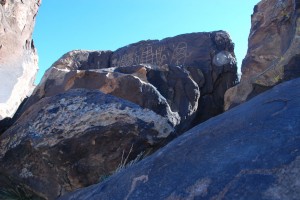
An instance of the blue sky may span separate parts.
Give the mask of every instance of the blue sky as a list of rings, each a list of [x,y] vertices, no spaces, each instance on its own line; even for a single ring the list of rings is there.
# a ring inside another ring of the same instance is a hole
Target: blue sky
[[[75,49],[96,50],[115,50],[121,47],[141,40],[150,39],[161,39],[185,33],[224,30],[229,32],[235,45],[235,50],[239,68],[247,50],[247,42],[250,29],[251,17],[254,5],[260,0],[153,0],[49,0],[43,0],[37,18],[33,37],[39,56],[39,72],[36,81],[38,83],[46,70],[58,59],[67,52]]]

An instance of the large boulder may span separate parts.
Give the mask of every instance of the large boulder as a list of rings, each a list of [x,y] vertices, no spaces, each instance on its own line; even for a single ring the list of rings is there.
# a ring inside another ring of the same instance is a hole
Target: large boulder
[[[42,197],[48,199],[54,199],[68,191],[70,191],[99,182],[102,178],[108,176],[125,162],[134,159],[144,151],[145,155],[153,150],[174,131],[173,125],[169,123],[167,118],[163,117],[148,109],[144,109],[137,105],[120,98],[105,94],[97,90],[75,89],[50,97],[44,98],[26,111],[12,127],[0,137],[0,173],[13,178],[16,182],[25,184],[27,188]],[[4,184],[3,188],[6,183],[0,183],[0,187]]]
[[[236,83],[237,77],[236,70],[237,70],[233,44],[228,33],[223,31],[214,31],[216,32],[194,33],[181,35],[174,37],[161,40],[150,40],[138,42],[119,49],[114,52],[111,58],[111,67],[121,67],[135,65],[142,63],[158,66],[162,66],[167,65],[171,67],[177,66],[182,68],[189,72],[191,77],[199,87],[201,95],[198,104],[198,110],[196,114],[196,118],[194,124],[204,121],[214,116],[223,112],[224,98],[225,91]],[[159,84],[161,83],[156,83],[155,86],[166,87]]]
[[[1,0],[0,3],[0,77],[1,81],[0,88],[0,120],[1,120],[7,117],[12,117],[25,97],[30,95],[34,88],[34,82],[37,71],[38,70],[37,55],[32,39],[32,34],[36,15],[41,2],[36,0],[28,0],[24,1],[20,0],[9,1],[5,0]]]
[[[297,79],[283,83],[243,104],[228,111],[197,126],[171,142],[165,147],[131,167],[114,175],[102,183],[79,190],[60,198],[60,200],[73,200],[78,199],[85,200],[116,200],[131,199],[144,200],[163,199],[167,200],[182,199],[298,199],[300,195],[299,183],[300,169],[300,153],[299,149],[300,139],[300,97],[299,93],[300,79]]]
[[[248,52],[242,64],[242,73],[241,82],[236,86],[228,90],[225,95],[225,110],[242,103],[260,93],[279,83],[295,78],[300,77],[300,13],[299,0],[263,0],[255,6],[251,21],[252,23],[249,37]]]
[[[24,111],[44,97],[49,97],[68,90],[76,88],[98,89],[107,94],[111,94],[135,103],[145,108],[148,108],[164,116],[168,115],[174,126],[179,126],[181,130],[189,128],[191,124],[198,123],[223,112],[224,94],[226,90],[234,85],[237,79],[236,72],[236,62],[234,52],[234,46],[227,32],[221,31],[214,32],[186,34],[160,40],[150,40],[138,42],[119,49],[114,52],[108,51],[84,51],[80,50],[72,51],[66,54],[52,65],[48,70],[32,95],[21,110]]]

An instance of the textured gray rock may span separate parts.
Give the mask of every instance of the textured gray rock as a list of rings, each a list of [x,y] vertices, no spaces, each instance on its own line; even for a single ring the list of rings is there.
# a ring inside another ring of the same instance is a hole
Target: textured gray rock
[[[0,77],[1,81],[0,88],[0,120],[6,117],[12,117],[25,97],[30,95],[34,88],[34,81],[38,69],[36,49],[35,48],[32,39],[32,33],[35,22],[35,17],[39,8],[41,1],[32,0],[22,1],[23,0],[6,1],[2,0],[0,7]]]
[[[98,90],[76,89],[47,98],[43,99],[27,110],[11,128],[0,137],[0,172],[14,178],[17,182],[25,184],[28,189],[47,199],[53,199],[69,191],[96,183],[103,177],[110,175],[128,155],[128,160],[135,159],[142,151],[146,154],[162,144],[159,143],[174,131],[173,125],[169,123],[167,118],[163,117],[148,109],[144,109],[135,104],[113,96],[104,94]]]
[[[300,62],[300,15],[299,0],[263,0],[255,6],[251,21],[252,23],[249,38],[248,52],[242,64],[242,73],[241,82],[236,86],[228,90],[225,95],[225,108],[226,110],[245,101],[279,83],[295,78],[300,77],[300,72],[299,68]]]
[[[163,199],[167,200],[180,199],[296,199],[300,196],[299,182],[300,170],[300,153],[299,149],[300,137],[300,97],[299,93],[300,79],[296,79],[279,85],[241,105],[230,110],[195,127],[173,141],[152,155],[133,166],[113,176],[102,183],[82,189],[64,196],[59,200],[73,200],[78,199],[125,200],[142,200]]]

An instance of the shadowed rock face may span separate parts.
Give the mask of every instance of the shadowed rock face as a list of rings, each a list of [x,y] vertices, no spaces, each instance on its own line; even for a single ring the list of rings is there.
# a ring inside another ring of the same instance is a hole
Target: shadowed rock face
[[[234,46],[228,34],[223,31],[218,31],[214,32],[185,34],[162,40],[150,40],[138,42],[119,49],[114,52],[108,51],[73,51],[66,54],[52,65],[52,67],[47,71],[39,85],[21,110],[23,112],[32,105],[44,97],[48,97],[73,88],[77,88],[98,89],[102,92],[126,99],[143,107],[148,108],[164,116],[169,115],[170,121],[176,126],[183,130],[189,128],[191,124],[195,124],[223,112],[224,94],[226,90],[234,85],[236,80],[236,62],[233,50]]]
[[[34,89],[33,85],[38,68],[36,51],[32,39],[32,33],[37,12],[40,5],[40,1],[32,0],[23,1],[19,0],[10,1],[6,0],[1,0],[0,3],[0,77],[1,81],[0,88],[0,120],[1,120],[7,117],[12,117],[25,97],[30,95]]]
[[[148,109],[144,109],[135,104],[113,96],[104,94],[98,90],[78,89],[43,99],[26,111],[12,127],[1,136],[0,143],[0,172],[8,175],[20,183],[26,184],[28,188],[43,197],[49,199],[53,199],[69,191],[96,183],[103,177],[110,175],[127,156],[130,161],[142,152],[148,152],[160,145],[161,141],[169,136],[174,130],[172,124],[165,118]]]
[[[258,87],[269,88],[284,81],[299,77],[300,75],[299,71],[300,33],[300,15],[299,0],[263,0],[255,6],[253,14],[251,18],[251,29],[249,39],[248,52],[242,64],[242,73],[241,82],[236,86],[228,90],[225,95],[225,110],[226,110],[251,98],[259,93]]]
[[[299,150],[300,134],[300,97],[299,93],[300,79],[296,79],[279,85],[241,105],[203,123],[195,127],[173,141],[155,153],[137,164],[113,176],[104,182],[75,192],[60,198],[62,200],[89,199],[87,200],[132,199],[142,200],[163,199],[167,200],[180,199],[297,199],[300,195],[299,185],[300,167],[300,154]]]

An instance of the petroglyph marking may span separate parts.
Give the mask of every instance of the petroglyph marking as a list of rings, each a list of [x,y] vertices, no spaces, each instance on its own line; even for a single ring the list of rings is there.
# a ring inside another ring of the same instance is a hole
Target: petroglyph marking
[[[190,186],[186,189],[186,193],[189,195],[184,197],[180,195],[177,195],[175,190],[170,196],[165,199],[168,200],[193,200],[197,197],[202,197],[202,198],[206,196],[208,192],[208,188],[212,181],[210,178],[205,178],[199,180],[192,185]]]
[[[187,52],[187,43],[183,42],[180,42],[176,47],[173,53],[172,57],[171,64],[180,65],[184,65],[187,57],[188,57]]]
[[[224,199],[225,196],[234,185],[235,184],[236,184],[241,177],[245,175],[274,175],[279,169],[277,168],[273,168],[275,169],[255,169],[251,170],[251,169],[242,170],[227,184],[219,194],[211,198],[213,200],[219,200]]]
[[[168,60],[166,55],[164,54],[163,53],[163,52],[165,49],[164,45],[163,47],[158,48],[156,52],[156,55],[157,65],[161,66],[162,65]]]
[[[166,46],[163,45],[156,48],[151,45],[146,45],[148,46],[141,47],[134,52],[132,53],[125,54],[121,56],[118,57],[120,58],[114,58],[112,61],[112,66],[115,67],[124,67],[133,65],[144,64],[150,64],[154,65],[161,66],[165,64],[184,65],[188,56],[188,46],[186,42],[181,42],[176,45],[173,45],[173,47],[174,51],[167,50]]]
[[[132,193],[136,188],[138,182],[146,183],[148,180],[148,175],[141,175],[143,176],[135,177],[133,180],[131,186],[131,188],[128,194],[125,198],[125,200],[127,200]]]
[[[154,58],[154,56],[152,46],[147,46],[144,48],[142,48],[142,52],[140,60],[140,63],[147,64],[153,64]]]

